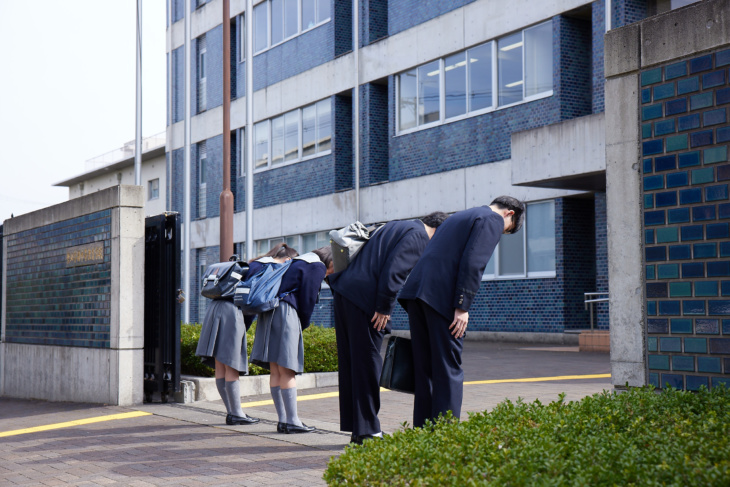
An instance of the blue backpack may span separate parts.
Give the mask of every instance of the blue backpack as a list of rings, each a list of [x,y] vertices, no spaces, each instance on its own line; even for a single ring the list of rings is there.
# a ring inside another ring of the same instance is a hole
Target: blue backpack
[[[244,315],[254,315],[274,309],[278,306],[280,300],[283,296],[279,295],[279,290],[282,280],[284,274],[293,261],[289,260],[283,263],[271,262],[265,262],[262,269],[239,284],[236,288],[234,296],[234,304],[239,307]]]

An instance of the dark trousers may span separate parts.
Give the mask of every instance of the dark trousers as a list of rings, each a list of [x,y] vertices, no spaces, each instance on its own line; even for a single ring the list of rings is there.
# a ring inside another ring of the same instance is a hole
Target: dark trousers
[[[384,332],[375,330],[370,322],[372,318],[348,300],[337,293],[333,293],[336,336],[338,352],[338,361],[340,420],[340,429],[358,435],[374,434],[381,432],[380,422],[377,415],[380,408],[380,393],[379,380],[382,368],[382,359],[380,353]]]
[[[423,301],[417,299],[408,301],[407,308],[410,326],[415,376],[415,391],[413,421],[414,427],[422,427],[428,419],[434,419],[450,410],[456,418],[460,417],[463,395],[463,371],[461,366],[462,360],[463,338],[455,339],[448,327],[454,319],[446,319]]]

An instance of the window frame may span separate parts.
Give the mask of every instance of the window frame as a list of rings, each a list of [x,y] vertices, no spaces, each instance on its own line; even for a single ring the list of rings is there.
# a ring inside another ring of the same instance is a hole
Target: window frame
[[[418,79],[419,68],[437,60],[432,60],[415,66],[396,74],[395,91],[395,117],[394,136],[406,135],[411,133],[454,122],[553,96],[555,92],[553,84],[550,90],[545,91],[526,97],[525,70],[526,57],[525,32],[549,23],[553,25],[553,18],[519,29],[522,41],[522,97],[519,101],[499,106],[499,73],[498,44],[499,40],[516,34],[515,32],[470,47],[459,51],[453,52],[438,58],[440,71],[439,110],[439,119],[419,126],[418,103]],[[491,43],[491,71],[492,101],[491,106],[471,111],[470,91],[471,87],[471,64],[469,60],[469,51]],[[466,89],[466,101],[467,109],[466,113],[446,118],[446,92],[445,59],[460,53],[464,53],[466,57],[465,83]],[[412,71],[416,71],[416,115],[415,126],[401,130],[401,76]],[[554,62],[552,62],[551,79],[555,70]]]
[[[158,200],[159,198],[159,178],[154,178],[156,179],[148,180],[148,201]],[[155,191],[154,197],[153,194],[153,183],[156,183],[156,188],[154,188],[154,193]]]
[[[272,8],[271,4],[272,0],[265,0],[253,7],[255,8],[265,3],[267,12],[266,31],[266,47],[259,50],[255,50],[256,46],[254,44],[254,56],[260,54],[278,46],[298,36],[315,29],[323,25],[332,20],[332,8],[329,9],[329,16],[325,19],[318,21],[320,2],[314,1],[314,16],[315,22],[313,26],[304,28],[303,24],[302,7],[302,0],[296,0],[297,10],[297,31],[289,36],[286,36],[285,9],[286,0],[282,0],[282,39],[272,44],[271,31],[272,33]],[[254,29],[258,28],[254,24]]]
[[[501,240],[496,247],[490,259],[494,264],[493,273],[487,273],[486,267],[481,279],[482,282],[487,281],[513,280],[538,279],[548,279],[557,277],[557,267],[551,271],[528,271],[529,264],[527,256],[528,251],[527,229],[528,225],[526,217],[523,226],[521,230],[523,247],[522,250],[522,266],[523,272],[515,274],[500,274],[499,263]],[[544,200],[539,200],[526,203],[526,211],[530,211],[528,206],[552,202],[554,210],[555,199],[548,199]],[[554,238],[557,239],[554,225],[555,221],[553,219],[553,226]]]

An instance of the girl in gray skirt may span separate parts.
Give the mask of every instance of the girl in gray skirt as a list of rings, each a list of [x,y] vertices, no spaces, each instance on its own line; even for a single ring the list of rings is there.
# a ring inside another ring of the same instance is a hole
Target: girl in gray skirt
[[[250,362],[270,370],[270,383],[271,393],[278,415],[277,431],[281,433],[306,433],[316,429],[305,425],[298,419],[297,408],[296,374],[303,373],[303,347],[302,330],[309,326],[312,313],[316,304],[323,279],[333,271],[331,248],[326,246],[295,258],[283,276],[279,292],[281,299],[277,308],[259,315]],[[250,265],[249,275],[253,275],[263,264],[253,261]]]

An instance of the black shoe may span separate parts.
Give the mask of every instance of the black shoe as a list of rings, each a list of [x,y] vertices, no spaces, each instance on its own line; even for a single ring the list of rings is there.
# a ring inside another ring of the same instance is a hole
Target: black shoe
[[[242,425],[255,424],[261,421],[257,418],[253,418],[249,416],[243,416],[243,417],[230,414],[226,416],[226,425]]]
[[[352,434],[350,439],[350,443],[355,444],[359,444],[357,435],[353,434]]]
[[[286,423],[278,422],[277,425],[277,433],[286,433]]]
[[[300,433],[308,433],[313,431],[317,428],[312,427],[302,424],[301,426],[290,424],[285,424],[285,431],[287,434]]]

